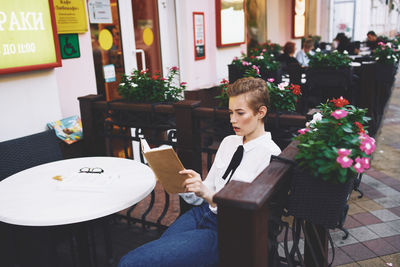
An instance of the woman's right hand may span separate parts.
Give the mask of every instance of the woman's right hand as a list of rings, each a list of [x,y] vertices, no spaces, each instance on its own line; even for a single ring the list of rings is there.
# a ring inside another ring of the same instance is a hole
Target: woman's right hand
[[[212,200],[213,197],[215,193],[204,184],[201,178],[200,174],[190,169],[186,169],[181,171],[178,173],[182,175],[186,175],[190,178],[188,178],[184,181],[183,186],[185,188],[185,192],[194,192],[197,196],[202,198],[206,200],[209,204],[214,204]]]

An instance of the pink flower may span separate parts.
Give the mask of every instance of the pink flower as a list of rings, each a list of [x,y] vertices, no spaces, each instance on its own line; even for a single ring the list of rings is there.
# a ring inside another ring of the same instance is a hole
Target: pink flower
[[[263,50],[262,48],[262,52],[266,52],[266,51],[265,47]]]
[[[257,74],[259,74],[260,73],[259,68],[255,65],[253,65],[252,68],[256,70]]]
[[[274,78],[268,78],[267,81],[270,82],[274,82]]]
[[[346,156],[342,157],[340,156],[338,157],[337,157],[336,161],[340,164],[342,168],[348,168],[352,166],[353,160],[350,158]]]
[[[350,156],[349,155],[351,154],[351,150],[343,148],[340,149],[339,148],[337,152],[340,157]]]
[[[186,82],[182,82],[181,81],[180,86],[186,86],[187,83]]]
[[[368,155],[369,155],[373,152],[374,152],[376,148],[375,139],[371,137],[366,134],[361,134],[359,138],[361,141],[360,149]]]
[[[174,66],[169,69],[172,71],[177,71],[180,69],[176,66]]]
[[[381,42],[378,42],[378,45],[383,46],[385,46],[385,43]]]
[[[369,169],[370,167],[370,160],[371,159],[367,158],[364,157],[360,159],[360,163],[361,163],[364,169]]]
[[[234,61],[238,60],[238,57],[234,57],[233,59]]]
[[[283,90],[287,89],[286,88],[289,84],[287,82],[283,82],[279,84],[278,83],[278,88],[283,91]]]
[[[336,119],[340,119],[346,117],[348,113],[346,110],[342,110],[338,109],[331,113],[331,116],[335,117]]]
[[[363,163],[362,165],[362,160],[360,158],[356,158],[355,161],[356,162],[353,166],[353,168],[357,171],[355,172],[362,173],[364,172]]]
[[[301,129],[300,129],[297,131],[298,133],[303,135],[304,134],[307,132],[309,132],[309,129],[305,128]]]
[[[243,61],[242,64],[244,66],[248,66],[251,64],[249,62],[245,61]]]

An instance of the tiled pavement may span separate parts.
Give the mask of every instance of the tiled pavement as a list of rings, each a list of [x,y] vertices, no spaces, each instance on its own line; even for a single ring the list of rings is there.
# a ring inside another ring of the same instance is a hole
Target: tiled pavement
[[[339,230],[332,231],[331,234],[335,244],[335,257],[333,266],[349,267],[358,266],[366,267],[373,266],[400,266],[400,72],[399,72],[379,131],[376,138],[377,146],[372,163],[372,168],[364,174],[360,188],[364,193],[364,197],[358,198],[359,194],[354,191],[349,200],[349,211],[344,227],[349,230],[349,236],[346,240],[342,240],[343,232]],[[153,230],[143,232],[140,228],[132,227],[122,224],[116,224],[111,228],[114,251],[116,261],[127,252],[142,244],[157,238],[160,234]],[[104,247],[101,235],[97,235],[98,259],[98,266],[106,266]],[[170,202],[173,208],[172,212],[168,214],[164,223],[168,224],[176,218],[178,211],[178,199],[173,197]],[[62,266],[70,266],[66,260]],[[304,246],[302,241],[300,246]]]

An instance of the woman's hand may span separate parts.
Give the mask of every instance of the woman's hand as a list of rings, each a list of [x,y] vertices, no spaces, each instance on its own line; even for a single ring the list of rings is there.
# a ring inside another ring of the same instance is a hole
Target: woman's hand
[[[200,174],[190,169],[186,169],[181,171],[178,173],[182,175],[186,175],[190,178],[188,178],[184,181],[183,186],[185,188],[185,192],[194,192],[197,196],[202,198],[206,200],[209,204],[215,205],[212,200],[213,197],[215,193],[205,185],[204,184],[201,178]]]

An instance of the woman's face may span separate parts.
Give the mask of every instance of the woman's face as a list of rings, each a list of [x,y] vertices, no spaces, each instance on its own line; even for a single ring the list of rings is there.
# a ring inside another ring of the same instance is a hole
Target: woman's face
[[[240,136],[244,136],[247,141],[257,137],[260,131],[264,132],[264,126],[260,119],[262,118],[262,114],[258,112],[256,113],[250,108],[246,99],[246,94],[240,94],[242,95],[234,96],[229,98],[229,105],[230,121],[234,130],[236,134]]]

